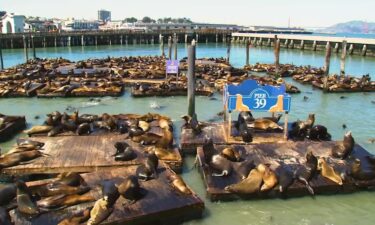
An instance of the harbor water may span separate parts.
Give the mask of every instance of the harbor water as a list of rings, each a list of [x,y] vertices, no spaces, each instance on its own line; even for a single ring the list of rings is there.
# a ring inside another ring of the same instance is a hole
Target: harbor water
[[[198,170],[193,168],[194,156],[186,156],[184,164],[183,178],[198,194],[205,202],[206,208],[203,219],[187,222],[186,224],[223,225],[277,224],[310,224],[314,225],[337,224],[375,224],[375,192],[365,191],[353,194],[306,197],[286,199],[222,202],[210,202],[205,195],[205,189]],[[325,125],[335,141],[341,139],[347,130],[351,130],[357,143],[361,145],[370,152],[375,154],[375,145],[369,142],[369,138],[375,138],[375,103],[375,93],[349,93],[325,94],[318,90],[314,90],[311,86],[298,84],[290,78],[286,78],[287,82],[291,82],[301,89],[301,94],[292,95],[292,104],[289,121],[307,118],[308,113],[316,113],[317,124]],[[187,113],[187,97],[166,97],[132,98],[127,88],[124,96],[116,98],[111,97],[95,98],[59,98],[49,99],[27,98],[12,98],[0,99],[0,113],[12,115],[26,115],[28,127],[42,123],[47,113],[57,110],[61,111],[78,109],[82,113],[89,113],[100,114],[106,112],[111,114],[124,113],[141,113],[154,112],[170,116],[175,123],[178,138],[182,121],[180,116]],[[160,55],[159,45],[113,45],[111,46],[95,46],[37,49],[37,56],[41,58],[52,58],[61,57],[76,61],[81,59],[110,57],[149,55]],[[281,49],[280,62],[301,65],[324,66],[324,52],[317,52],[286,49]],[[223,109],[221,93],[216,93],[213,98],[201,96],[196,97],[196,110],[199,120],[215,119],[215,115]],[[346,63],[346,73],[357,76],[369,73],[374,81],[375,77],[375,58],[355,56],[348,56]],[[197,57],[226,57],[226,46],[222,44],[201,44],[197,45]],[[272,63],[274,58],[272,48],[262,47],[250,48],[250,63]],[[3,50],[5,68],[24,62],[24,54],[22,49]],[[231,51],[231,64],[236,67],[242,67],[245,62],[245,45],[233,45]],[[333,54],[331,61],[331,73],[339,73],[339,55]],[[179,58],[185,57],[187,53],[187,46],[181,43],[178,47]],[[0,148],[7,149],[16,142],[13,140],[0,144]],[[160,109],[153,109],[149,106],[153,103],[160,105]],[[347,129],[343,129],[343,124],[347,125]],[[309,98],[304,101],[304,95]]]

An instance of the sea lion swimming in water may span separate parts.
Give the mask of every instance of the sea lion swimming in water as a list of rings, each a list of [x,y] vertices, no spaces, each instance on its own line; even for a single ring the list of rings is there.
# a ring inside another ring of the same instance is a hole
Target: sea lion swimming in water
[[[30,216],[34,216],[39,214],[40,212],[37,206],[34,201],[33,201],[31,196],[30,191],[23,181],[18,181],[16,182],[17,190],[17,195],[16,200],[17,198],[18,211],[23,214],[29,215]]]
[[[3,225],[15,225],[12,222],[11,218],[7,209],[3,207],[0,207],[0,224]]]
[[[247,177],[238,183],[227,186],[225,188],[226,191],[239,194],[251,194],[259,191],[263,180],[263,174],[255,168],[256,169],[252,169]]]
[[[336,158],[344,159],[348,157],[352,152],[354,147],[355,142],[350,131],[349,131],[344,135],[344,139],[342,143],[343,144],[337,144],[332,147],[331,151],[331,155]]]
[[[89,207],[84,210],[77,213],[59,222],[58,225],[78,225],[86,221],[90,218],[90,212],[92,208],[93,207]]]
[[[124,198],[130,201],[131,203],[129,204],[132,204],[144,197],[146,193],[145,194],[145,190],[141,188],[137,177],[132,175],[131,175],[127,177],[117,186],[119,194]]]
[[[327,162],[326,162],[324,158],[319,158],[318,163],[318,169],[323,177],[327,178],[332,181],[340,185],[343,185],[343,183],[342,179],[339,174],[337,174],[333,168],[334,167],[329,166]]]
[[[0,184],[0,206],[9,204],[9,202],[13,200],[16,196],[17,192],[17,188],[15,184],[11,183],[12,184]]]
[[[90,219],[88,220],[87,225],[97,225],[104,221],[108,216],[112,213],[113,209],[112,205],[109,204],[107,195],[103,197],[96,201],[91,211],[90,212]]]

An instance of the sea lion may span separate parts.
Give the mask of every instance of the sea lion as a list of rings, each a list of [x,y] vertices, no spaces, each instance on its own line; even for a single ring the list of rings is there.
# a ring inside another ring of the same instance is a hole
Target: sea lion
[[[251,170],[248,176],[244,179],[238,183],[227,186],[225,188],[226,191],[239,194],[250,194],[255,193],[259,191],[263,180],[263,174],[255,168],[256,169]]]
[[[60,194],[62,195],[57,195],[45,198],[37,202],[37,204],[39,208],[48,210],[49,209],[60,209],[71,206],[87,202],[94,201],[95,199],[93,196],[89,195],[81,195],[73,194],[75,195],[70,195]]]
[[[312,178],[315,173],[312,169],[304,165],[298,165],[298,166],[294,172],[293,176],[294,178],[295,179],[301,183],[304,184],[310,194],[313,195],[315,194],[313,189],[309,182]]]
[[[52,127],[54,128],[50,130],[47,134],[48,137],[53,137],[63,132],[63,127],[62,125],[58,125],[54,127]]]
[[[19,164],[24,162],[29,161],[42,156],[42,154],[40,151],[36,150],[32,150],[30,151],[26,151],[8,154],[1,157],[0,160],[0,169],[14,166],[19,165]]]
[[[336,158],[344,159],[348,157],[352,152],[354,147],[355,142],[353,137],[352,136],[351,131],[349,131],[344,135],[344,139],[342,143],[334,145],[331,150],[331,155]]]
[[[143,197],[144,197],[145,194],[143,189],[141,188],[137,178],[136,176],[131,175],[127,177],[117,186],[119,194],[124,198],[132,202],[131,203],[131,204],[135,203],[137,201]]]
[[[278,186],[280,193],[284,193],[287,191],[288,187],[292,185],[294,181],[294,175],[291,167],[285,164],[281,164],[280,166],[276,168],[276,172],[278,177]]]
[[[188,188],[186,184],[180,176],[176,174],[172,174],[168,179],[169,179],[172,186],[179,192],[183,194],[189,195],[192,194],[191,190]]]
[[[257,167],[257,170],[263,174],[262,178],[263,180],[263,185],[262,185],[260,190],[263,191],[267,191],[275,187],[278,182],[278,180],[276,174],[270,168],[263,164],[259,164]]]
[[[138,125],[143,131],[147,132],[150,128],[150,124],[149,123],[145,121],[139,120]]]
[[[239,125],[243,123],[248,124],[254,121],[255,120],[253,116],[250,111],[244,111],[240,112],[238,116],[237,123],[235,124],[237,129],[239,129]]]
[[[23,181],[18,181],[16,182],[17,190],[17,195],[16,200],[17,198],[18,211],[23,214],[29,215],[30,216],[34,216],[39,214],[40,212],[37,206],[34,201],[33,201],[31,196],[30,191]]]
[[[242,139],[245,143],[249,143],[253,141],[253,134],[252,129],[250,129],[247,125],[247,123],[242,123],[239,125],[239,129],[240,135],[242,138]]]
[[[214,155],[218,153],[214,146],[213,141],[210,137],[209,139],[206,135],[205,139],[205,143],[204,143],[202,148],[204,153],[205,162],[206,166],[207,164],[208,166],[211,161],[213,156]]]
[[[143,180],[148,180],[153,178],[157,178],[158,176],[157,170],[159,162],[158,160],[159,160],[155,153],[153,152],[149,153],[148,154],[144,164],[139,166],[137,169],[137,173],[139,178]]]
[[[274,123],[278,123],[280,120],[282,116],[282,114],[278,114],[275,118],[275,116],[267,117],[263,117],[260,119],[265,119],[273,121]]]
[[[215,154],[217,155],[213,155],[211,162],[209,164],[210,167],[216,171],[218,171],[221,173],[212,173],[212,176],[227,176],[231,173],[233,168],[232,169],[231,161],[230,161],[224,157],[219,154]]]
[[[332,181],[340,185],[343,185],[343,183],[342,179],[339,174],[336,173],[332,166],[329,166],[325,159],[323,158],[319,158],[318,161],[318,169],[323,177],[327,178]]]
[[[38,141],[34,141],[29,139],[17,139],[17,146],[20,147],[33,147],[35,149],[39,149],[43,147],[44,145],[44,143]]]
[[[352,163],[350,169],[349,175],[354,178],[358,180],[371,180],[375,178],[375,172],[371,165],[371,169],[369,168],[363,168],[362,164],[360,159],[355,159]]]
[[[70,186],[77,187],[84,183],[84,180],[79,173],[75,172],[66,172],[62,173],[57,176],[58,180],[52,183],[57,183]]]
[[[163,137],[157,134],[153,133],[144,133],[144,134],[137,136],[135,136],[131,137],[131,140],[135,142],[140,143],[144,145],[156,145]]]
[[[9,204],[9,202],[13,200],[16,196],[17,192],[17,188],[15,184],[11,183],[12,184],[0,184],[0,206]]]
[[[193,133],[193,134],[197,135],[201,133],[202,131],[202,127],[200,123],[198,121],[195,114],[192,118],[190,115],[183,115],[185,116],[180,117],[185,120],[185,124],[182,126],[188,129],[192,129]]]
[[[236,162],[232,163],[233,171],[235,171],[240,178],[242,180],[246,178],[249,175],[250,171],[256,167],[253,160],[247,160],[240,162]]]
[[[283,127],[278,125],[278,124],[270,120],[266,119],[256,119],[248,126],[254,129],[269,131],[270,130],[283,130]]]
[[[308,119],[304,122],[307,128],[307,129],[312,128],[315,122],[315,114],[309,114],[308,117]]]
[[[308,150],[305,157],[306,159],[306,165],[309,169],[311,173],[311,176],[314,176],[317,170],[318,164],[318,160],[316,156],[315,156],[311,150]]]
[[[14,222],[13,224],[11,218],[7,209],[3,207],[0,207],[0,224],[3,225],[14,225]]]
[[[46,133],[52,130],[53,128],[53,126],[47,126],[41,125],[43,126],[34,126],[30,129],[23,132],[25,133],[30,136],[30,135],[42,133]]]
[[[237,162],[241,160],[241,156],[239,152],[233,148],[231,147],[227,147],[223,149],[220,154],[229,160],[233,162]]]
[[[58,225],[78,225],[86,221],[90,218],[90,212],[92,208],[93,207],[91,207],[84,209],[84,210],[77,213],[73,215],[68,218],[66,218],[58,223]]]
[[[66,195],[83,194],[89,191],[91,187],[85,186],[78,186],[76,187],[67,185],[67,184],[60,183],[57,181],[55,182],[54,182],[42,185],[30,187],[31,192],[35,195],[42,197],[47,197],[65,194]]]
[[[129,131],[128,129],[129,134],[129,138],[130,136],[131,138],[139,136],[145,134],[145,131],[141,128],[137,126],[130,126]]]
[[[326,127],[321,125],[316,125],[309,129],[308,130],[306,137],[310,139],[311,140],[324,141],[328,141],[331,139],[331,135],[328,132]]]
[[[137,159],[137,155],[134,150],[129,147],[127,147],[124,151],[115,155],[115,161],[130,161],[135,159],[136,157]]]
[[[299,140],[304,140],[304,139],[307,135],[308,131],[307,127],[305,123],[299,120],[296,121],[291,124],[291,129],[288,134],[290,138],[293,138]]]
[[[112,205],[116,202],[120,195],[117,187],[115,184],[115,182],[111,180],[103,180],[101,183],[102,191],[102,195],[103,197],[107,197],[107,201],[109,205],[110,206],[114,206]]]
[[[113,210],[112,206],[109,204],[107,195],[103,197],[96,201],[91,211],[90,212],[90,219],[88,220],[87,225],[97,225],[104,221],[112,212]]]
[[[91,127],[89,123],[83,123],[79,125],[76,131],[76,134],[80,136],[81,135],[87,135],[91,133]]]

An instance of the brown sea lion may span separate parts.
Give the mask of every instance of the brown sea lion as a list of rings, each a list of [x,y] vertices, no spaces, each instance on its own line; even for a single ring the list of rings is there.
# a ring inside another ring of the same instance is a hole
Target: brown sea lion
[[[17,139],[17,146],[20,147],[26,147],[31,148],[33,147],[35,149],[39,149],[43,147],[44,145],[45,144],[41,142],[28,139]]]
[[[159,164],[159,160],[155,153],[153,152],[151,152],[147,154],[147,157],[143,165],[140,165],[137,169],[137,174],[139,178],[143,180],[147,180],[158,177],[157,169]]]
[[[256,167],[253,160],[247,160],[240,162],[236,162],[232,163],[233,171],[235,171],[237,173],[241,180],[245,179],[249,174],[251,170],[255,168]]]
[[[117,187],[114,181],[112,180],[104,180],[99,184],[101,184],[102,190],[102,195],[103,197],[107,196],[108,197],[107,200],[110,207],[112,207],[119,197],[120,195]]]
[[[32,151],[28,151],[13,153],[5,155],[4,156],[0,158],[0,169],[14,166],[18,165],[23,162],[29,161],[39,157],[43,155],[42,154],[40,151],[36,150],[30,150]]]
[[[139,120],[138,125],[143,131],[147,132],[150,128],[150,124],[149,123],[145,121]]]
[[[350,131],[349,131],[344,135],[344,139],[342,143],[334,145],[331,150],[331,155],[336,158],[344,159],[349,156],[352,152],[354,147],[355,142]]]
[[[16,182],[17,190],[17,198],[16,196],[17,202],[18,210],[20,213],[25,214],[30,216],[34,216],[39,214],[40,212],[37,206],[34,201],[33,201],[31,196],[30,191],[23,181],[18,181]]]
[[[152,147],[153,150],[155,154],[158,158],[160,160],[173,161],[177,161],[181,159],[181,157],[173,151],[171,151],[157,147]]]
[[[53,183],[57,183],[61,184],[75,187],[79,186],[84,183],[84,180],[79,173],[75,172],[66,172],[62,173],[57,176],[58,180]]]
[[[204,160],[206,165],[209,165],[210,161],[211,163],[212,157],[216,154],[218,154],[218,151],[216,150],[212,139],[206,136],[205,139],[205,144],[204,142],[202,149],[203,147],[204,157],[205,158]]]
[[[273,117],[263,117],[260,119],[265,119],[273,121],[274,123],[278,123],[280,120],[282,116],[282,114],[278,114],[276,117],[272,116]]]
[[[193,133],[193,134],[197,135],[201,133],[202,131],[202,126],[198,121],[195,116],[192,117],[188,115],[185,115],[180,118],[184,119],[185,123],[183,126],[188,129],[192,129]]]
[[[263,180],[263,185],[262,185],[260,190],[263,191],[267,191],[271,189],[277,185],[278,181],[276,174],[270,168],[263,164],[259,164],[257,167],[257,170],[263,174],[262,178]]]
[[[214,154],[211,161],[209,164],[210,167],[216,171],[219,171],[219,173],[215,173],[217,172],[212,173],[212,176],[228,176],[232,171],[233,170],[231,162],[227,159],[219,154],[215,155]]]
[[[78,194],[71,195],[67,195],[61,194],[63,195],[57,195],[45,198],[37,202],[38,207],[45,209],[52,209],[69,207],[70,206],[80,204],[86,202],[94,201],[95,199],[93,196],[89,195],[76,195]]]
[[[53,128],[53,126],[45,126],[41,125],[43,126],[34,126],[30,129],[23,132],[29,135],[37,134],[42,133],[46,133],[52,130]]]
[[[241,160],[241,156],[239,152],[233,148],[231,147],[227,147],[222,150],[220,154],[229,160],[233,162],[237,162]]]
[[[339,174],[336,173],[332,166],[328,165],[328,164],[324,158],[319,158],[318,161],[318,169],[323,177],[327,178],[332,181],[340,185],[343,185],[343,183],[342,179]]]
[[[176,174],[172,174],[168,179],[170,180],[172,186],[181,193],[188,195],[192,194],[191,190],[189,189],[184,181],[180,176]]]
[[[88,192],[91,188],[87,186],[79,186],[75,187],[60,183],[56,182],[37,186],[29,187],[32,192],[32,193],[41,197],[48,197],[52,196],[65,194],[66,195],[82,194]]]
[[[249,127],[260,130],[283,130],[283,127],[272,121],[267,119],[255,119],[249,126]]]
[[[349,173],[350,176],[358,180],[371,180],[375,178],[375,171],[372,167],[371,165],[371,168],[363,168],[362,164],[360,159],[355,159],[353,163],[351,165]]]
[[[0,184],[0,206],[9,204],[9,202],[13,200],[16,196],[17,192],[17,188],[15,184]]]
[[[134,203],[143,197],[144,197],[145,193],[144,191],[140,186],[138,179],[136,176],[131,175],[126,178],[117,186],[119,194],[124,198],[132,202],[131,203],[131,204]]]
[[[250,194],[255,193],[259,191],[263,180],[263,174],[255,168],[256,169],[251,170],[249,174],[246,179],[243,180],[238,183],[230,185],[226,187],[225,188],[226,191],[239,194]]]
[[[59,222],[58,225],[78,225],[86,221],[90,218],[90,212],[92,208],[91,206],[90,208],[86,208],[86,209],[67,218]]]
[[[97,225],[104,221],[108,216],[112,213],[113,209],[110,205],[108,201],[108,197],[106,196],[103,197],[96,201],[91,211],[90,212],[90,217],[87,223],[87,225]]]
[[[308,129],[312,128],[315,122],[315,114],[309,114],[308,117],[308,119],[304,122],[305,124]]]

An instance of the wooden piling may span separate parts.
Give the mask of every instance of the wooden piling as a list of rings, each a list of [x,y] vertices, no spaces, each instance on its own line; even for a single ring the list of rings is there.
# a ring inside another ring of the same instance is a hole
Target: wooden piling
[[[57,37],[55,35],[54,42],[54,46],[57,47]]]
[[[331,50],[330,42],[327,42],[326,47],[325,64],[324,69],[325,67],[325,71],[324,75],[325,74],[323,87],[324,91],[327,91],[328,89],[328,79],[330,66]]]
[[[336,43],[334,48],[334,52],[337,53],[338,53],[339,49],[339,43]]]
[[[195,39],[196,44],[199,43],[199,34],[196,34],[196,41]]]
[[[171,60],[172,58],[172,38],[170,35],[168,38],[168,59]]]
[[[3,60],[2,49],[2,39],[0,39],[0,69],[3,70],[4,68]]]
[[[28,53],[27,40],[24,34],[23,37],[23,41],[24,51],[26,63],[28,60]]]
[[[227,44],[227,60],[228,64],[230,61],[230,57],[231,45],[231,41],[228,41]]]
[[[280,48],[280,41],[277,36],[278,35],[275,35],[274,44],[275,42],[274,47],[275,63],[276,74],[280,73],[279,72],[279,64]]]
[[[192,116],[191,117],[195,116],[195,61],[196,47],[195,40],[193,40],[191,46],[188,47],[188,69],[187,73],[188,83],[188,115]]]
[[[174,34],[174,40],[173,38],[174,46],[174,59],[177,60],[178,47],[177,38],[176,34]]]
[[[216,32],[215,36],[215,40],[217,44],[218,42],[218,34]]]
[[[187,44],[188,40],[188,36],[189,35],[185,34],[185,44]]]
[[[271,39],[269,37],[267,41],[267,46],[271,46]]]
[[[363,46],[361,54],[362,56],[366,56],[367,50],[367,45],[366,44],[364,45]]]
[[[33,58],[36,59],[36,52],[34,39],[34,35],[31,35],[31,39],[33,52]]]
[[[300,47],[301,50],[304,50],[305,46],[304,40],[301,40]]]
[[[340,75],[344,75],[345,73],[345,62],[346,58],[347,46],[347,42],[345,39],[342,43],[342,52],[340,62]]]
[[[313,45],[313,51],[316,51],[317,49],[317,44],[316,40],[314,40]]]
[[[159,39],[160,41],[160,45],[161,51],[163,58],[165,56],[164,45],[164,39],[163,41],[164,37],[162,36],[158,37],[161,39]]]
[[[294,40],[291,40],[289,46],[291,49],[294,49]]]
[[[246,66],[249,66],[249,56],[250,44],[248,38],[246,41]]]
[[[288,48],[289,46],[289,41],[290,40],[286,39],[284,45],[284,47]]]
[[[261,46],[263,45],[263,39],[261,37],[259,40],[259,44],[258,42],[259,46]]]
[[[349,49],[349,55],[352,55],[354,50],[354,45],[352,44],[350,44]]]

